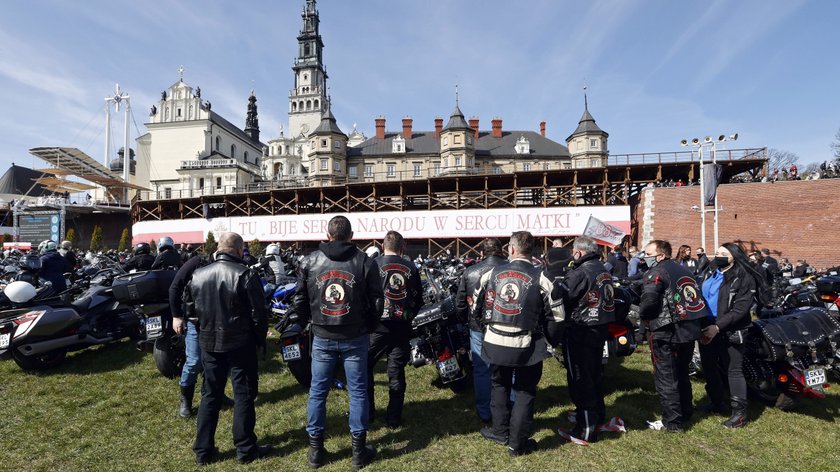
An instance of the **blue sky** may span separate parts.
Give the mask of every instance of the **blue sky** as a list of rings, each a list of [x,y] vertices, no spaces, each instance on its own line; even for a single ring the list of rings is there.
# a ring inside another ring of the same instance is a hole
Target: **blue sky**
[[[480,117],[482,130],[489,129],[491,117],[502,116],[505,129],[538,129],[538,122],[546,120],[549,137],[561,142],[575,129],[583,109],[582,88],[588,86],[590,112],[609,134],[611,154],[680,150],[679,139],[738,132],[741,139],[728,147],[772,147],[794,151],[804,163],[826,160],[840,123],[839,1],[780,1],[530,1],[474,0],[467,1],[323,0],[318,2],[334,114],[347,134],[354,123],[369,136],[374,135],[374,117],[385,114],[388,130],[398,130],[402,116],[411,115],[416,130],[432,130],[435,116],[447,116],[453,107],[455,83],[459,85],[462,111]],[[160,92],[178,79],[178,66],[185,65],[185,82],[202,88],[202,96],[230,121],[243,127],[249,90],[256,88],[263,142],[278,135],[286,115],[303,0],[253,1],[31,1],[5,2],[0,27],[0,165],[45,166],[26,151],[37,146],[74,146],[101,160],[103,150],[104,100],[117,83],[129,94],[140,131]],[[115,119],[116,139],[121,139],[122,125]]]

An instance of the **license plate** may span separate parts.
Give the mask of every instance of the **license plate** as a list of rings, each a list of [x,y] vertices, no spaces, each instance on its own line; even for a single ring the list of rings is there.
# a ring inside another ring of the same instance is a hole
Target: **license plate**
[[[146,332],[147,338],[153,338],[157,336],[162,330],[162,324],[160,316],[156,316],[147,318],[145,324],[146,328]]]
[[[291,345],[283,346],[282,351],[284,361],[289,361],[294,360],[301,359],[301,350],[299,344],[293,344]]]
[[[605,359],[609,357],[609,345],[608,341],[604,343],[604,346],[602,356]]]
[[[7,333],[5,334],[0,334],[0,349],[4,349],[9,347],[10,341],[11,333]]]
[[[821,368],[814,368],[805,371],[805,383],[807,387],[812,387],[824,384],[826,381],[825,369]]]
[[[447,376],[455,372],[459,371],[459,366],[456,358],[452,357],[451,358],[438,362],[438,367],[439,371],[443,376]]]

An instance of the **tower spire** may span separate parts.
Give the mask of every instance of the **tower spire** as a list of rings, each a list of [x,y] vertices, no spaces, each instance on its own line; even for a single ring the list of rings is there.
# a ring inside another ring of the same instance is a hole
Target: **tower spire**
[[[455,86],[455,90],[456,106],[459,106],[459,96],[458,85],[456,82]]]
[[[254,91],[252,88],[248,101],[245,132],[253,141],[258,142],[260,133],[258,119],[257,107],[256,103],[257,99]]]
[[[584,86],[583,88],[584,92],[585,106],[585,111],[588,111],[588,107],[587,90],[588,86]]]

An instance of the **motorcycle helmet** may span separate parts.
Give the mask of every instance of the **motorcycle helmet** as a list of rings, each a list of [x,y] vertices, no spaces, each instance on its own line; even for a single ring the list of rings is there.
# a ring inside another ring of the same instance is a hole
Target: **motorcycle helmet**
[[[7,285],[3,292],[11,302],[16,303],[24,303],[29,301],[36,296],[37,292],[34,286],[27,282],[21,281],[16,281]]]
[[[159,251],[163,250],[168,247],[169,248],[174,250],[175,249],[174,242],[172,238],[167,236],[163,236],[165,237],[161,237],[157,244],[158,249]]]
[[[40,271],[42,266],[40,258],[34,254],[25,254],[19,261],[19,267],[23,270],[31,271],[36,272]]]
[[[64,240],[66,241],[62,241],[60,245],[61,249],[70,250],[72,249],[72,244],[70,241]]]
[[[38,249],[41,254],[45,254],[49,252],[57,251],[57,245],[54,241],[50,240],[46,240],[39,243]]]
[[[273,255],[278,255],[280,254],[280,250],[279,245],[275,244],[272,243],[267,246],[265,252],[266,256]]]
[[[379,248],[375,246],[371,246],[366,249],[365,252],[369,258],[375,258],[379,256],[380,252]]]
[[[150,254],[151,250],[150,244],[143,242],[136,244],[134,248],[134,255],[149,254]]]

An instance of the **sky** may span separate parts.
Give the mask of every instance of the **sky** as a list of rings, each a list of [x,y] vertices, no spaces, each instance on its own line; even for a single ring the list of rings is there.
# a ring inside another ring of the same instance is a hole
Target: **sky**
[[[738,142],[725,144],[729,149],[767,147],[795,152],[803,164],[831,158],[830,146],[840,128],[840,63],[838,59],[840,3],[828,0],[688,1],[648,0],[587,1],[511,0],[320,0],[318,5],[333,112],[342,130],[349,134],[354,124],[369,137],[374,135],[374,117],[385,115],[388,131],[401,129],[400,118],[412,116],[415,130],[433,130],[435,116],[448,117],[454,105],[456,83],[464,115],[479,117],[482,130],[489,129],[492,117],[502,117],[504,130],[539,130],[539,121],[547,121],[547,137],[563,143],[582,116],[586,86],[590,111],[609,136],[610,154],[679,151],[681,139],[739,133]],[[203,98],[212,102],[214,111],[243,128],[249,91],[257,92],[262,142],[277,136],[287,121],[288,98],[304,0],[224,1],[33,0],[4,2],[0,23],[0,169],[13,163],[38,168],[46,164],[27,153],[30,148],[45,146],[76,146],[101,162],[104,144],[104,97],[112,94],[116,83],[132,98],[132,137],[144,132],[150,108],[185,67],[184,82],[201,88]],[[112,119],[114,141],[122,142],[122,117]]]

